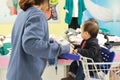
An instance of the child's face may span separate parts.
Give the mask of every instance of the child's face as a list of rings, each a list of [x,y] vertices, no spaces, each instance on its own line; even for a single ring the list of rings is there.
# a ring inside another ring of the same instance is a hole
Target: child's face
[[[82,24],[81,31],[81,37],[85,40],[89,39],[90,38],[90,34],[86,31],[84,31],[84,26]]]

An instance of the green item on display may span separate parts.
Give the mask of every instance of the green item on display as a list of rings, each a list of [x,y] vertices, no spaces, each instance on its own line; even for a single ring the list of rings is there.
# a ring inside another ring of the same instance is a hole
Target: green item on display
[[[4,52],[4,48],[2,46],[0,49],[0,54],[3,54]]]
[[[50,2],[49,3],[53,5],[57,5],[58,4],[58,0],[50,0]]]
[[[5,43],[4,42],[3,47],[0,48],[0,54],[5,55],[6,55],[10,52],[11,48],[11,44],[9,43]]]

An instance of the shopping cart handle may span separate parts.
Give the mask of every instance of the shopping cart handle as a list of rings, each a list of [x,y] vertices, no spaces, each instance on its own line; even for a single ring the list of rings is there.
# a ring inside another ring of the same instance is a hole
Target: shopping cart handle
[[[80,55],[73,54],[67,53],[63,53],[61,56],[66,59],[74,60],[78,60],[76,61],[80,60]]]

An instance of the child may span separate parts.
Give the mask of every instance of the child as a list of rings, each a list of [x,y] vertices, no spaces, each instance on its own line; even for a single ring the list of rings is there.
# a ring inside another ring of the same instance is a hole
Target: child
[[[97,38],[96,38],[99,31],[98,23],[93,19],[90,19],[88,20],[82,25],[81,30],[81,35],[83,39],[83,40],[80,46],[75,49],[76,52],[83,56],[91,58],[96,62],[100,62],[102,61],[101,50],[99,44],[98,46],[98,42]],[[84,80],[84,76],[85,78],[84,74],[83,69],[81,62],[80,63],[79,67],[77,64],[77,61],[73,61],[70,66],[69,73],[69,77],[61,79],[62,80]]]

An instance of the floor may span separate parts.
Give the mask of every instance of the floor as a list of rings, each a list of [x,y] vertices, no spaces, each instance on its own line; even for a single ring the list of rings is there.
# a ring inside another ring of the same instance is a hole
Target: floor
[[[42,77],[43,79],[44,80],[61,80],[61,78],[65,77],[66,72],[65,74],[66,70],[65,72],[65,66],[61,65],[60,64],[57,71],[57,75],[56,73],[55,66],[47,66],[44,72]],[[0,80],[6,80],[6,75],[7,69],[5,68],[0,68]]]
[[[58,66],[58,69],[56,74],[55,66],[50,66],[45,69],[45,73],[44,71],[42,78],[43,76],[43,80],[61,80],[61,78],[65,77],[66,73],[65,74],[66,70],[65,72],[65,66],[62,65]]]

